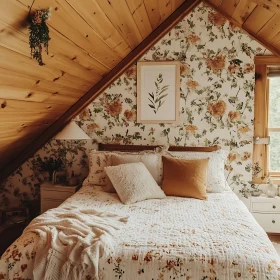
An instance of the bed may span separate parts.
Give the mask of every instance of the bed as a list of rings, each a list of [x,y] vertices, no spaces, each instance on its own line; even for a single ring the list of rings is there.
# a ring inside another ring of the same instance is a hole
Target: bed
[[[85,183],[77,193],[62,204],[59,208],[80,207],[116,213],[121,216],[129,216],[128,222],[114,236],[114,247],[115,251],[113,256],[103,255],[99,260],[99,279],[105,280],[116,279],[124,279],[128,280],[137,279],[157,280],[170,279],[215,279],[219,280],[232,279],[256,279],[260,280],[269,279],[280,279],[280,258],[264,231],[258,224],[245,206],[232,191],[226,191],[219,193],[208,193],[208,200],[203,201],[189,198],[169,197],[165,199],[151,199],[128,205],[121,204],[117,194],[104,192],[101,187]],[[9,279],[22,280],[33,279],[33,266],[38,236],[33,233],[24,234],[9,247],[1,258],[0,263],[0,279]]]

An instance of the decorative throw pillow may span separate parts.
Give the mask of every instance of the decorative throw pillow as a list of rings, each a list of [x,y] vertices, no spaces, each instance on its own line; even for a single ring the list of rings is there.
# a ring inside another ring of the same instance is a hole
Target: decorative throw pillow
[[[106,174],[104,168],[105,166],[109,166],[112,165],[111,157],[111,153],[109,152],[102,152],[94,150],[93,150],[88,153],[89,164],[89,174],[86,180],[87,180],[88,183],[96,185],[100,185],[105,186],[109,183],[109,179]]]
[[[209,158],[209,161],[207,173],[207,192],[218,193],[223,191],[228,190],[228,185],[225,178],[224,169],[225,161],[227,158],[228,152],[224,150],[220,150],[213,152],[167,152],[166,155],[174,157],[188,160],[203,159]]]
[[[149,199],[164,198],[166,197],[164,193],[158,185],[148,170],[142,162],[136,163],[123,164],[116,166],[109,166],[104,168],[119,196],[121,201],[125,204],[130,204],[141,201]]]
[[[191,160],[178,159],[170,157],[163,156],[163,183],[162,188],[166,195],[172,196],[187,197],[195,198],[203,200],[207,199],[206,193],[207,179],[207,171],[209,159]]]
[[[156,181],[158,184],[161,180],[161,178],[160,174],[162,162],[161,155],[153,151],[142,151],[140,152],[111,152],[111,164],[112,166],[116,166],[122,164],[139,162],[143,162],[153,177]],[[112,193],[115,193],[116,191],[114,187],[109,178],[107,178],[107,183],[105,187],[104,186],[104,191]]]
[[[159,185],[160,182],[160,173],[161,161],[161,157],[160,155],[155,153],[135,154],[117,154],[113,153],[112,156],[112,165],[114,166],[122,164],[132,163],[141,162],[144,164],[155,180]]]

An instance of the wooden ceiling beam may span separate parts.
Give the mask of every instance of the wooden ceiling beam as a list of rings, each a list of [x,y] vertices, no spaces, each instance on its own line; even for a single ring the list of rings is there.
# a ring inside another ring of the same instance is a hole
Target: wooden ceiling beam
[[[222,10],[218,7],[211,4],[209,0],[202,0],[212,8],[223,15],[226,18],[238,27],[240,27],[243,31],[270,51],[275,55],[278,56],[280,56],[280,50],[272,45],[270,45],[265,41],[261,38],[259,37],[251,31],[247,30],[244,26],[244,24],[241,24],[237,21],[231,17],[224,14]]]
[[[269,65],[280,65],[280,57],[274,56],[256,56],[254,60],[256,66],[257,65],[264,65],[262,64]]]
[[[84,95],[80,98],[78,102],[76,103],[42,134],[28,147],[21,153],[17,159],[12,161],[3,168],[0,173],[0,181],[4,179],[8,176],[17,168],[22,164],[49,140],[53,137],[73,118],[82,111],[98,96],[115,80],[131,66],[137,62],[144,54],[168,32],[199,4],[202,0],[187,0],[174,12],[130,53],[120,62],[105,76]]]

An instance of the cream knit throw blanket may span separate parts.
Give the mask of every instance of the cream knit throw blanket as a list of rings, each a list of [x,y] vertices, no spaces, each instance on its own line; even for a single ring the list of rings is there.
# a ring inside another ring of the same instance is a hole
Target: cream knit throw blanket
[[[98,262],[103,253],[109,254],[113,254],[113,241],[112,237],[115,231],[121,227],[123,223],[127,223],[127,217],[121,217],[115,214],[98,212],[94,210],[62,207],[50,210],[33,220],[23,232],[36,232],[40,237],[36,248],[36,252],[33,275],[35,280],[68,280],[85,279],[94,277],[98,280]]]

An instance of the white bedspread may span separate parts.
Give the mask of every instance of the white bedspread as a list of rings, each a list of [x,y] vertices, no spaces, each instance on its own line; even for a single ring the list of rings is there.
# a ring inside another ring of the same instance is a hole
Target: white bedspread
[[[68,206],[50,210],[38,217],[34,219],[24,231],[24,234],[31,233],[39,233],[39,240],[35,249],[37,253],[35,257],[33,274],[35,279],[46,280],[75,280],[86,279],[87,275],[91,275],[98,279],[98,262],[105,252],[107,256],[113,254],[113,246],[112,237],[116,230],[121,228],[122,224],[127,222],[127,218],[112,213],[102,212],[98,212],[92,209],[81,209],[72,206]]]
[[[120,202],[116,194],[111,194],[100,191],[100,187],[84,186],[79,192],[65,202],[61,207],[80,207],[84,209],[92,209],[102,212],[111,212],[121,216],[129,216],[128,222],[120,230],[116,231],[114,238],[115,245],[114,256],[103,255],[99,262],[99,278],[105,280],[117,279],[130,280],[142,279],[147,280],[182,279],[203,280],[253,279],[264,280],[280,280],[280,259],[274,248],[263,229],[259,226],[243,203],[231,191],[217,194],[208,194],[208,200],[204,201],[193,199],[170,197],[159,200],[149,200],[130,205],[125,205]],[[32,233],[27,233],[17,240],[6,252],[0,261],[0,279],[18,279],[22,280],[31,279],[36,245],[38,241],[38,237]],[[93,280],[93,275],[85,280]]]

